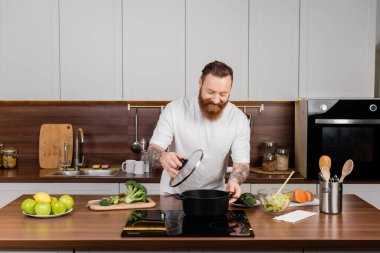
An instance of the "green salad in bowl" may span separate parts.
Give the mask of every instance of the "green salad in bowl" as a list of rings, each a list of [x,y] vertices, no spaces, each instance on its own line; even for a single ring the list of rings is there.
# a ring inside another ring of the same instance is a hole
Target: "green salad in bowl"
[[[269,189],[262,189],[258,190],[258,194],[261,204],[261,205],[265,211],[265,212],[272,213],[279,213],[287,209],[290,203],[292,196],[292,191],[285,189],[281,190],[281,191],[276,197],[276,194],[278,190],[278,188],[271,188]]]

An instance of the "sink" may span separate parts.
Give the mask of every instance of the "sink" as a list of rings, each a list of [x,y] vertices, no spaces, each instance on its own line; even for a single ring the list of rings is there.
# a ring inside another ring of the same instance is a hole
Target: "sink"
[[[79,169],[81,170],[76,171],[69,168],[69,169],[65,171],[58,169],[50,172],[45,175],[46,176],[59,177],[97,177],[110,176],[114,176],[118,173],[120,169],[118,168],[101,169],[83,168]]]

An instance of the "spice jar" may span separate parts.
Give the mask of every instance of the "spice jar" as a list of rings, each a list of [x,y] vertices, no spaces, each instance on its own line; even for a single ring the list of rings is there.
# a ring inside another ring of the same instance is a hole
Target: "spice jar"
[[[16,168],[17,166],[17,150],[12,148],[8,148],[1,151],[2,155],[2,158],[3,168],[10,169]]]
[[[289,169],[289,153],[287,149],[277,149],[276,157],[277,163],[277,170],[281,171],[285,171]]]

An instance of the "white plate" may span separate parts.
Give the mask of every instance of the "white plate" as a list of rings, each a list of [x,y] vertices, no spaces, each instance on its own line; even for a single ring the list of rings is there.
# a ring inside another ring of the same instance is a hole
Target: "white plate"
[[[315,198],[313,199],[315,200],[303,203],[291,202],[290,203],[289,207],[307,206],[319,205],[319,199]]]
[[[236,207],[245,208],[250,208],[244,204],[235,203],[231,203],[232,206]],[[256,200],[256,203],[253,207],[260,205],[260,201],[258,200]]]
[[[53,218],[65,215],[72,212],[73,210],[73,208],[72,208],[68,210],[64,213],[62,214],[58,214],[54,215],[56,214],[46,215],[35,215],[29,214],[23,211],[21,212],[25,215],[30,217],[39,218]]]

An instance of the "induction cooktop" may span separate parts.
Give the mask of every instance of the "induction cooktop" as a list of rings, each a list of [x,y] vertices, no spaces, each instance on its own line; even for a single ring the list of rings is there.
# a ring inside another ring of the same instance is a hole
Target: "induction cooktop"
[[[254,237],[254,232],[245,214],[245,210],[229,210],[225,216],[211,217],[188,216],[181,210],[133,210],[121,234],[122,237],[168,237],[172,236],[183,237]]]

